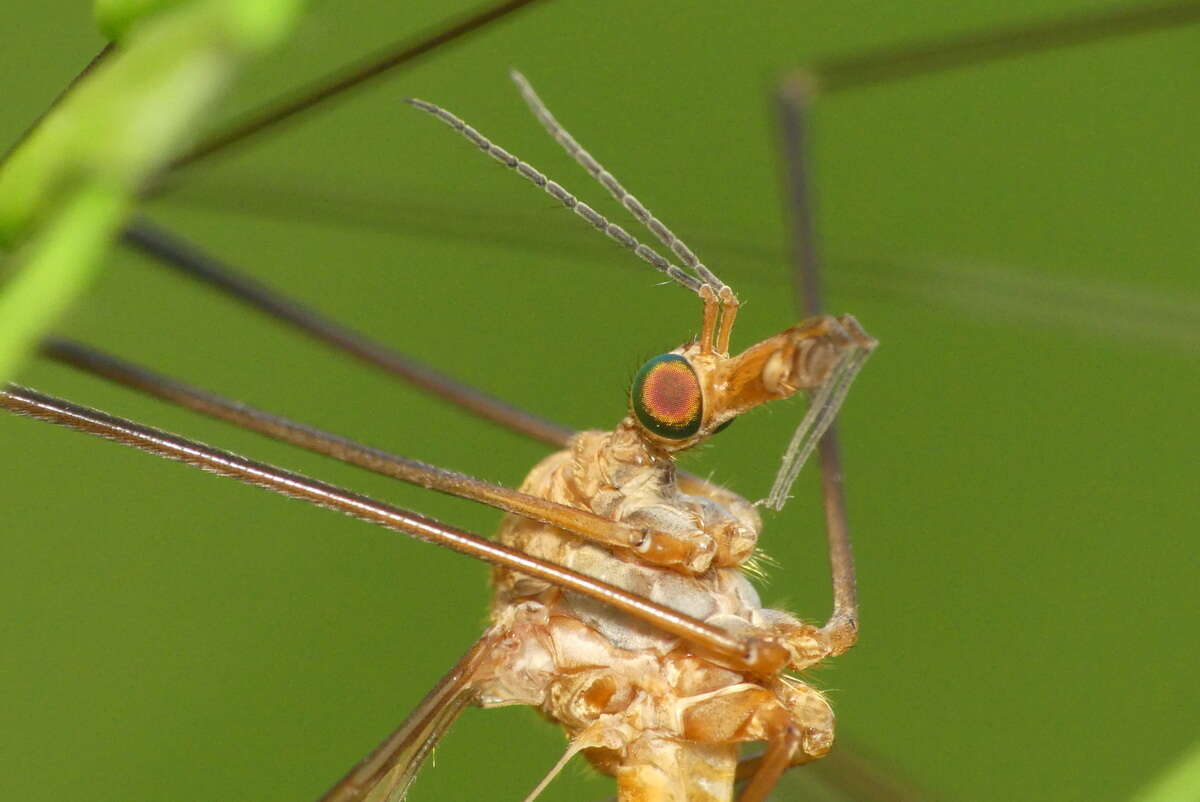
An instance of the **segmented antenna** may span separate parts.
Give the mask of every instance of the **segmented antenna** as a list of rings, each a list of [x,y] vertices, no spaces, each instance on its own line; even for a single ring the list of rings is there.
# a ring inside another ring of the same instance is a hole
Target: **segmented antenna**
[[[585,170],[611,193],[613,197],[682,261],[684,265],[692,270],[717,293],[727,285],[698,260],[694,252],[663,223],[658,219],[585,149],[578,142],[555,118],[529,82],[520,72],[511,69],[510,77],[516,84],[531,111],[548,132]]]
[[[698,294],[702,286],[708,285],[716,289],[725,286],[718,281],[714,286],[705,275],[717,279],[705,268],[698,278],[673,265],[652,248],[639,242],[618,225],[611,222],[532,166],[490,141],[474,128],[447,110],[422,100],[409,97],[405,102],[432,115],[460,133],[479,148],[505,166],[514,170],[612,239],[687,289]]]

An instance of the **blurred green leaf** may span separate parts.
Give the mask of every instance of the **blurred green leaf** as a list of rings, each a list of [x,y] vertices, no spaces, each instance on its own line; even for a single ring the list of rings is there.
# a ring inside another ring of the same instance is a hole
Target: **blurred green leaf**
[[[15,371],[24,353],[77,293],[82,291],[106,240],[114,235],[123,219],[112,211],[129,207],[142,185],[186,145],[203,115],[217,99],[245,58],[278,40],[299,8],[297,0],[202,0],[146,18],[159,4],[103,3],[98,9],[110,29],[141,22],[122,48],[101,63],[54,108],[0,168],[0,247],[14,247],[25,241],[32,255],[21,259],[22,272],[47,270],[45,275],[18,275],[0,301],[6,313],[0,332],[0,381]],[[16,307],[30,302],[41,304],[39,308]],[[107,202],[99,204],[98,186]],[[43,241],[51,236],[65,241]]]
[[[100,182],[93,182],[80,188],[54,218],[41,235],[16,254],[14,260],[20,270],[0,298],[0,377],[10,375],[26,353],[35,346],[40,333],[61,313],[66,305],[86,284],[100,263],[113,231],[123,218],[128,206],[128,197],[121,190]]]
[[[967,802],[1120,802],[1196,739],[1198,648],[1182,612],[1195,606],[1196,458],[1196,310],[1200,131],[1198,28],[1027,57],[827,99],[816,110],[814,165],[830,311],[853,313],[883,344],[849,395],[842,432],[864,612],[860,645],[812,674],[837,708],[840,744],[861,744],[939,799]],[[738,348],[793,323],[768,80],[779,69],[822,57],[1073,13],[1100,1],[1004,2],[662,4],[615,0],[603,3],[547,3],[469,44],[432,54],[417,69],[223,159],[195,166],[147,209],[157,222],[341,321],[518,404],[579,427],[610,427],[623,410],[626,383],[643,359],[678,345],[699,323],[693,301],[450,132],[398,101],[407,94],[443,104],[622,224],[631,221],[531,120],[505,73],[520,66],[568,129],[734,286],[745,302],[735,335]],[[482,629],[487,607],[486,569],[422,544],[401,542],[349,520],[37,422],[0,415],[6,537],[0,539],[6,635],[0,665],[0,755],[0,797],[53,802],[79,794],[112,801],[313,799],[398,722]],[[55,330],[184,379],[443,466],[517,485],[546,450],[412,391],[120,249],[119,262]],[[496,513],[354,471],[35,359],[21,377],[38,388],[347,485],[482,534],[495,531]],[[335,67],[479,4],[475,1],[323,3],[288,45],[249,69],[212,128]],[[521,799],[563,751],[563,734],[529,709],[468,710],[413,789],[413,800]],[[67,16],[42,0],[20,0],[4,45],[23,67],[9,84],[0,124],[19,131],[98,45],[91,19]],[[819,489],[812,471],[784,513],[768,517],[761,544],[779,562],[763,600],[815,620],[829,608]],[[767,487],[799,407],[748,416],[685,466],[752,498]],[[607,799],[613,783],[581,765],[569,767],[538,802]]]
[[[183,4],[188,0],[94,0],[93,11],[99,29],[111,41],[117,41],[123,38],[137,23],[169,8]]]
[[[228,0],[209,0],[193,3],[156,18],[140,28],[136,36],[111,59],[102,64],[57,106],[0,169],[0,245],[7,245],[28,234],[31,222],[54,204],[73,183],[86,176],[100,176],[131,193],[187,143],[198,122],[246,56],[271,43],[283,30],[282,21],[290,18],[297,4],[295,0],[259,0],[239,3]]]
[[[1200,741],[1198,741],[1149,785],[1133,797],[1134,802],[1195,802],[1200,799]]]

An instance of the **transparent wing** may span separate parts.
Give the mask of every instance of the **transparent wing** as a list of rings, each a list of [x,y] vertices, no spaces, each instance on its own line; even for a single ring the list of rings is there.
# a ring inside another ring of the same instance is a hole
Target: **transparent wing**
[[[474,700],[475,690],[472,683],[476,670],[490,651],[494,638],[490,630],[439,681],[402,724],[320,798],[319,802],[402,802],[424,761],[463,709]]]

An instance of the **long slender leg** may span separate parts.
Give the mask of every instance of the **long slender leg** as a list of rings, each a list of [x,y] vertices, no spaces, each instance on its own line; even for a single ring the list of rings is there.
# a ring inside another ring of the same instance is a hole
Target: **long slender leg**
[[[481,417],[554,446],[563,447],[575,432],[571,429],[510,405],[340,324],[244,275],[170,231],[143,219],[128,226],[123,235],[123,243],[155,258],[156,262],[200,281],[319,340],[335,347]]]
[[[609,584],[506,547],[433,520],[309,478],[213,448],[151,427],[141,425],[11,384],[0,390],[0,408],[105,438],[293,498],[307,501],[459,552],[497,566],[504,567],[596,599],[668,633],[681,637],[701,650],[725,660],[738,667],[760,675],[772,675],[788,661],[788,650],[775,637],[734,637],[720,629]]]
[[[888,766],[886,770],[874,761],[852,751],[843,743],[819,760],[806,764],[805,775],[816,775],[816,784],[822,788],[831,787],[838,789],[837,797],[858,802],[926,802],[929,796],[917,789],[906,780],[897,779],[895,767]],[[739,760],[736,771],[736,781],[740,785],[747,783],[757,774],[766,756],[765,751],[756,755],[744,756]]]
[[[812,210],[808,166],[806,115],[812,86],[794,78],[782,87],[777,99],[786,172],[794,272],[798,305],[805,317],[820,314],[821,303],[818,256]],[[855,567],[846,514],[840,459],[835,426],[831,424],[818,445],[833,589],[833,612],[824,629],[833,654],[839,654],[851,647],[857,638],[858,610]]]
[[[397,729],[390,734],[373,750],[351,769],[320,798],[317,802],[358,802],[373,790],[403,797],[421,765],[460,712],[475,697],[471,681],[476,669],[486,657],[495,640],[494,632],[489,631],[445,674]]]
[[[634,550],[641,558],[657,564],[683,566],[697,573],[707,569],[716,550],[712,538],[697,530],[696,538],[687,540],[665,532],[629,526],[585,511],[552,502],[418,461],[407,459],[180,382],[75,342],[51,338],[42,343],[41,353],[59,362],[209,416],[396,479],[528,517],[569,531],[586,539],[616,547]]]
[[[1029,51],[1073,44],[1116,35],[1200,20],[1200,4],[1190,2],[1150,9],[1107,11],[1047,25],[1028,26],[825,62],[792,74],[784,83],[777,98],[786,174],[797,306],[807,316],[820,314],[819,252],[815,232],[809,169],[808,113],[817,91],[833,92],[948,69]],[[827,638],[831,655],[846,651],[857,639],[858,610],[853,557],[850,541],[836,432],[831,425],[819,445],[834,594],[833,612],[822,633]],[[786,742],[771,742],[766,754],[754,764],[752,778],[740,801],[757,802],[764,799],[787,766],[781,757]]]
[[[800,312],[805,318],[819,315],[821,307],[817,257],[808,173],[805,115],[812,85],[793,76],[781,89],[777,97],[788,202],[788,215],[792,239],[793,278]],[[834,598],[832,616],[820,632],[822,642],[820,650],[832,655],[842,653],[853,645],[857,635],[857,602],[854,565],[845,513],[838,452],[834,426],[829,424],[818,445],[821,462],[822,483]],[[755,763],[748,783],[739,798],[739,802],[763,802],[793,761],[803,738],[803,730],[796,721],[788,721],[768,743],[767,750]]]
[[[559,448],[565,447],[576,432],[571,428],[521,409],[430,367],[358,332],[334,321],[311,308],[243,274],[169,230],[143,219],[129,226],[122,235],[125,244],[153,258],[157,264],[176,270],[287,324],[310,336],[449,402],[468,412],[512,431]],[[704,481],[680,470],[679,478],[698,483]]]
[[[54,99],[20,135],[11,143],[0,157],[0,166],[29,138],[32,133],[41,123],[81,81],[109,57],[114,49],[113,45],[109,43],[103,47],[61,91]]]
[[[515,12],[538,0],[507,0],[480,9],[469,16],[414,38],[397,43],[379,54],[341,68],[305,87],[299,88],[253,112],[246,118],[210,136],[174,163],[176,168],[193,164],[283,123],[319,105],[343,96],[392,70],[412,62],[442,46],[457,40]]]
[[[928,40],[921,40],[890,47],[835,55],[811,62],[799,72],[815,82],[814,90],[824,95],[904,81],[912,77],[978,65],[1007,58],[1200,23],[1200,3],[1195,0],[1177,0],[1172,2],[1097,9],[1058,18]],[[254,116],[269,120],[268,110],[261,110]],[[571,152],[590,172],[592,165]],[[314,198],[330,200],[329,195],[317,194]],[[293,94],[298,97],[307,94],[301,88]]]
[[[1048,21],[1028,23],[940,39],[915,42],[901,46],[818,60],[801,71],[815,77],[820,92],[826,94],[904,80],[908,78],[975,65],[1028,53],[1045,51],[1200,22],[1200,4],[1193,0],[1160,4],[1147,4],[1118,8],[1103,8]]]
[[[818,62],[787,77],[777,97],[792,235],[792,257],[798,306],[806,316],[820,314],[819,252],[815,231],[808,157],[808,113],[818,92],[829,93],[956,68],[1027,52],[1066,46],[1100,39],[1200,21],[1200,4],[1193,0],[1159,7],[1109,10],[1056,21],[970,35]],[[857,638],[858,610],[854,563],[847,521],[838,444],[834,426],[830,426],[819,445],[834,596],[833,612],[824,629],[834,655],[850,648]]]

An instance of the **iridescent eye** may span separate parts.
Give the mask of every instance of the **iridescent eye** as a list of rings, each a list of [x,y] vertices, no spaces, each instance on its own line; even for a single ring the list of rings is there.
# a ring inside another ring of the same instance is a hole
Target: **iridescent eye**
[[[654,434],[673,439],[685,439],[695,434],[701,426],[703,408],[700,382],[688,361],[678,354],[664,354],[649,360],[639,371],[634,379],[631,396],[633,411],[643,426]]]

